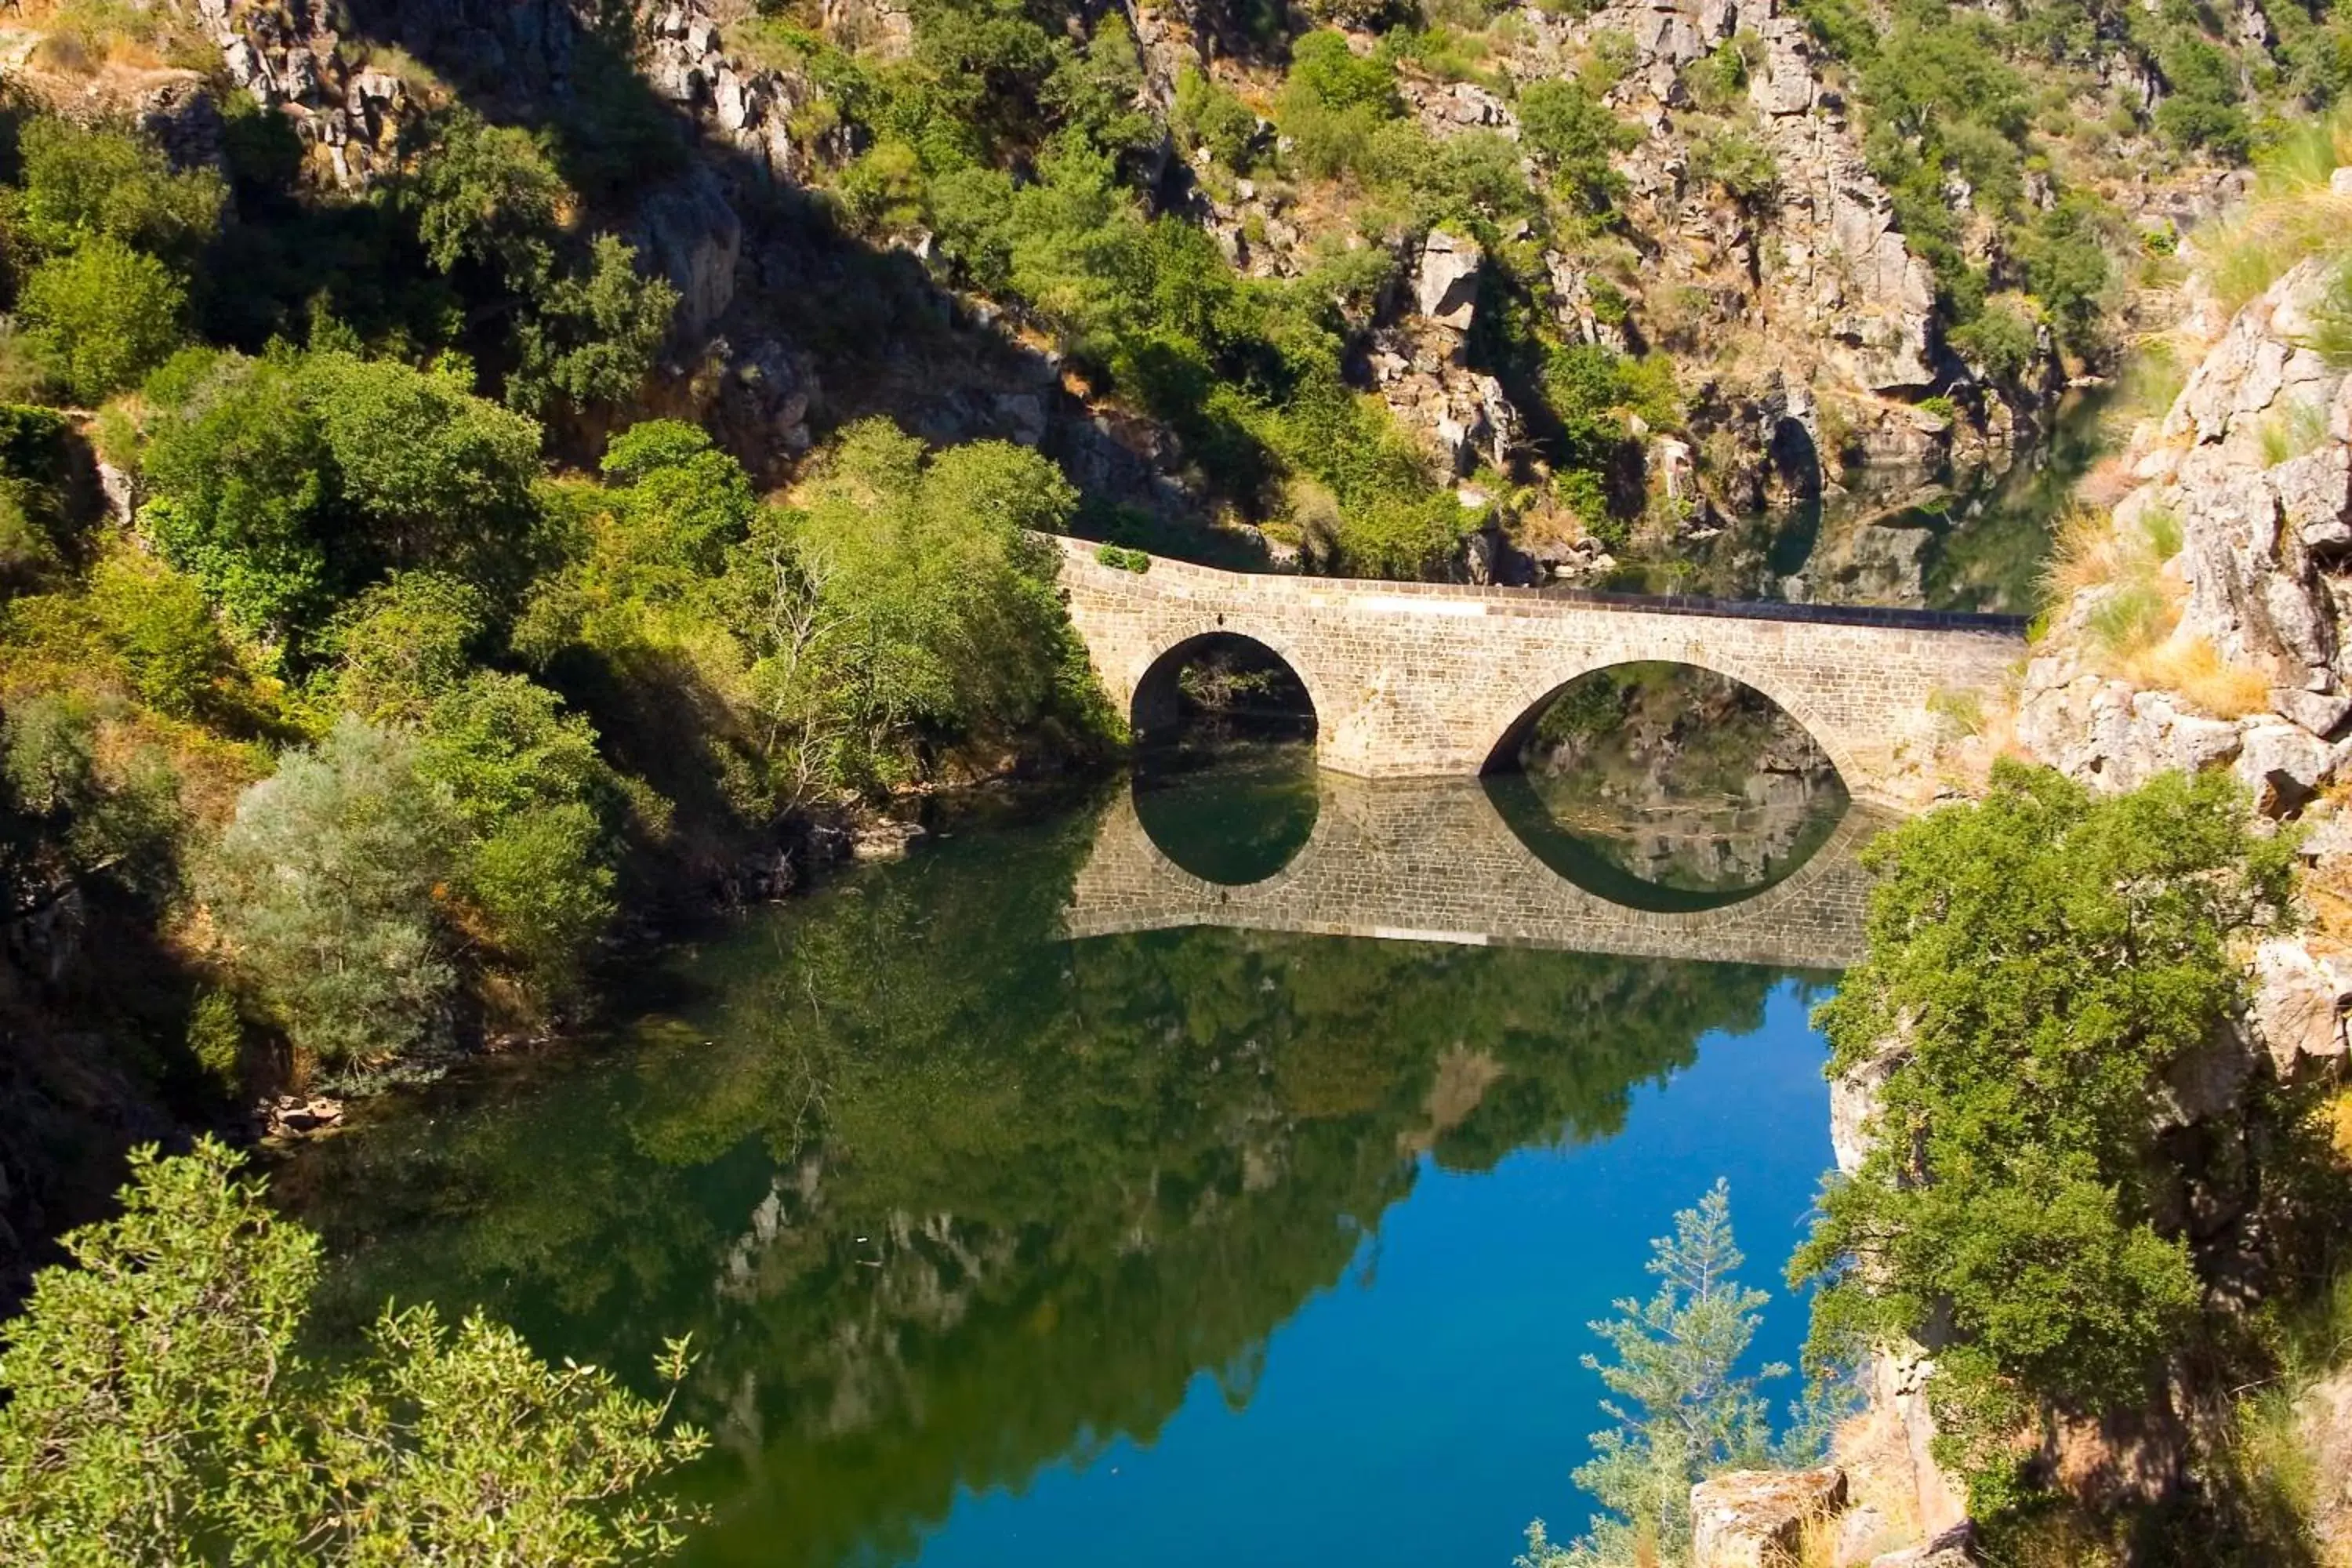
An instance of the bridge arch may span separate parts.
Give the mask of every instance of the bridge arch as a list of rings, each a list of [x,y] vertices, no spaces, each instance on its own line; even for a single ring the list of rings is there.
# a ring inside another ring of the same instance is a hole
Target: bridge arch
[[[1296,680],[1306,697],[1309,735],[1319,733],[1324,725],[1324,702],[1302,659],[1279,633],[1247,625],[1227,626],[1222,614],[1206,622],[1155,639],[1138,668],[1127,703],[1129,723],[1138,737],[1174,727],[1181,703],[1179,682],[1183,670],[1199,657],[1224,646],[1250,648],[1277,662]]]
[[[1541,715],[1567,688],[1590,676],[1638,664],[1667,664],[1716,675],[1754,691],[1791,718],[1827,756],[1849,795],[1860,795],[1861,770],[1845,742],[1842,726],[1821,716],[1808,716],[1802,695],[1783,695],[1787,689],[1770,671],[1757,669],[1747,662],[1693,646],[1633,658],[1570,658],[1516,683],[1517,711],[1496,739],[1480,771],[1486,773],[1509,765]]]

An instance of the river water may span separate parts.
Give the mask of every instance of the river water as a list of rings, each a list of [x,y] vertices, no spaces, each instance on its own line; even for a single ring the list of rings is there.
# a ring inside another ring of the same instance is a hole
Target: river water
[[[345,1337],[388,1296],[489,1310],[549,1355],[596,1361],[643,1383],[662,1337],[690,1331],[700,1354],[682,1406],[719,1439],[688,1484],[716,1510],[688,1561],[720,1565],[1299,1563],[1508,1564],[1531,1518],[1573,1535],[1590,1509],[1569,1478],[1602,1420],[1588,1321],[1647,1289],[1647,1244],[1719,1176],[1727,1178],[1754,1282],[1771,1289],[1756,1358],[1793,1360],[1804,1316],[1777,1279],[1830,1158],[1822,1047],[1807,1015],[1854,932],[1697,900],[1636,911],[1577,887],[1575,858],[1520,840],[1525,799],[1468,784],[1415,792],[1319,780],[1297,747],[1173,773],[1021,816],[952,825],[906,861],[849,869],[805,898],[713,931],[633,978],[628,1024],[592,1047],[494,1064],[372,1110],[357,1128],[293,1156],[275,1174],[279,1197],[327,1237],[333,1265],[318,1332]],[[1843,837],[1789,879],[1828,887]]]

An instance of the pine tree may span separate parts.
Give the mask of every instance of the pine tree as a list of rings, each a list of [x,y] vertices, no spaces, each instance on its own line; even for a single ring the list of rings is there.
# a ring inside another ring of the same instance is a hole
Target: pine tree
[[[1541,1521],[1531,1525],[1519,1568],[1600,1568],[1634,1563],[1673,1564],[1687,1561],[1690,1534],[1689,1493],[1692,1483],[1725,1470],[1769,1463],[1771,1439],[1766,1401],[1755,1391],[1759,1381],[1788,1374],[1789,1367],[1774,1363],[1746,1377],[1735,1373],[1752,1340],[1767,1293],[1746,1288],[1735,1278],[1744,1260],[1733,1239],[1727,1184],[1719,1180],[1696,1206],[1675,1214],[1674,1236],[1654,1240],[1648,1270],[1662,1281],[1646,1303],[1622,1298],[1614,1304],[1622,1316],[1589,1325],[1614,1352],[1609,1360],[1587,1353],[1583,1364],[1600,1373],[1611,1394],[1601,1406],[1616,1425],[1591,1436],[1595,1456],[1574,1472],[1574,1480],[1602,1505],[1585,1535],[1566,1547],[1550,1542]]]

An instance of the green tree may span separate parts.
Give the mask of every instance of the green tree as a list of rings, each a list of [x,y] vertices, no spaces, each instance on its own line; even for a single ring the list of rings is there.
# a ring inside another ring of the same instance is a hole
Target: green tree
[[[537,558],[539,428],[532,421],[470,394],[458,375],[337,353],[275,353],[260,360],[197,351],[179,356],[152,380],[143,469],[155,492],[146,520],[163,552],[249,629],[279,639],[305,661],[337,598],[395,569],[439,569],[470,583],[495,601],[519,595]]]
[[[1948,335],[1952,347],[1975,364],[1982,374],[1998,382],[2015,382],[2032,366],[2039,347],[2035,324],[2022,305],[2003,299],[1988,301],[1975,318],[1952,328]]]
[[[1719,1181],[1696,1207],[1676,1213],[1675,1236],[1655,1239],[1648,1268],[1662,1283],[1648,1301],[1619,1300],[1620,1318],[1589,1325],[1611,1347],[1612,1360],[1584,1356],[1612,1393],[1601,1407],[1616,1425],[1593,1436],[1594,1457],[1576,1470],[1574,1479],[1602,1505],[1587,1535],[1564,1548],[1550,1542],[1541,1521],[1531,1525],[1522,1568],[1622,1568],[1637,1563],[1681,1564],[1690,1558],[1690,1487],[1712,1474],[1766,1462],[1770,1447],[1767,1404],[1755,1391],[1758,1381],[1788,1374],[1789,1368],[1774,1363],[1743,1377],[1737,1371],[1751,1342],[1767,1294],[1743,1286],[1735,1276],[1744,1261],[1733,1240],[1727,1184]]]
[[[1629,149],[1640,141],[1640,130],[1619,120],[1580,83],[1548,79],[1528,84],[1520,95],[1519,110],[1525,140],[1550,167],[1555,186],[1588,214],[1606,212],[1622,196],[1626,182],[1611,165],[1611,154]]]
[[[327,353],[306,355],[300,370],[302,397],[317,416],[332,467],[335,495],[363,524],[362,541],[350,553],[355,568],[444,566],[492,593],[516,588],[526,571],[541,432],[536,423],[471,394],[462,374],[416,370],[399,362]]]
[[[1076,504],[1076,493],[1049,460],[1003,442],[973,443],[926,458],[921,443],[878,419],[852,426],[831,456],[807,512],[770,515],[734,556],[729,574],[730,618],[750,636],[768,759],[787,801],[817,787],[864,787],[906,774],[919,736],[1011,731],[1053,713],[1079,720],[1085,698],[1069,675],[1077,647],[1053,588],[1055,565],[1031,531],[1061,531]]]
[[[563,711],[560,697],[520,675],[479,671],[441,695],[426,716],[418,765],[420,776],[449,804],[462,826],[454,855],[458,886],[488,920],[491,938],[543,1002],[562,1002],[577,991],[585,957],[614,915],[614,837],[608,821],[617,811],[620,786],[597,752],[595,732],[584,718]]]
[[[289,752],[273,776],[247,789],[198,884],[236,964],[298,1047],[327,1062],[365,1066],[416,1048],[439,1034],[455,982],[439,910],[452,832],[449,811],[419,773],[417,742],[345,716],[318,748]]]
[[[186,293],[182,281],[164,262],[110,235],[98,236],[71,251],[40,261],[24,279],[17,303],[28,340],[47,374],[68,396],[92,405],[131,384],[163,362],[182,341]]]
[[[200,588],[192,579],[136,552],[125,551],[107,556],[91,574],[88,602],[106,637],[122,657],[142,698],[162,711],[183,718],[200,714],[220,679],[234,668],[234,658]]]
[[[679,296],[667,280],[639,272],[635,250],[615,236],[602,236],[592,244],[585,269],[553,278],[517,324],[519,363],[508,381],[508,402],[527,412],[544,416],[560,405],[624,405],[637,394],[670,327]]]
[[[555,260],[551,238],[572,198],[541,137],[520,128],[491,125],[468,109],[449,110],[430,130],[431,143],[418,157],[399,195],[415,217],[417,234],[433,266],[446,274],[467,263],[492,269],[515,289],[533,293],[553,271]]]
[[[324,519],[336,491],[322,421],[308,402],[293,363],[283,359],[257,360],[198,350],[178,355],[152,379],[146,390],[153,413],[139,459],[153,494],[142,511],[142,522],[168,562],[189,574],[247,631],[280,638],[295,636],[324,614],[335,582]]]
[[[2200,1279],[2167,1186],[2177,1168],[2160,1144],[2165,1074],[2210,1047],[2243,999],[2235,945],[2285,921],[2295,855],[2291,835],[2255,836],[2238,787],[2222,774],[2164,775],[2129,794],[2099,799],[2056,773],[2001,763],[1982,803],[1942,809],[1890,831],[1868,853],[1883,874],[1868,913],[1869,953],[1817,1016],[1832,1046],[1832,1073],[1884,1071],[1871,1150],[1853,1178],[1828,1186],[1815,1231],[1791,1266],[1792,1278],[1819,1278],[1811,1356],[1847,1363],[1864,1350],[1946,1325],[1928,1392],[1941,1425],[1940,1457],[1969,1477],[1974,1500],[1989,1515],[2016,1498],[2019,1458],[2010,1440],[2043,1401],[2087,1415],[2143,1406],[2196,1321]],[[2301,1147],[2280,1123],[2252,1135],[2275,1165]]]
[[[175,172],[154,142],[117,128],[83,128],[44,116],[26,122],[19,135],[24,195],[18,216],[26,238],[43,251],[67,252],[100,237],[110,239],[189,265],[217,228],[226,194],[219,174],[207,167]]]
[[[331,660],[331,700],[341,710],[374,724],[420,721],[433,702],[464,679],[487,623],[483,595],[467,583],[443,574],[404,572],[371,587],[342,608],[321,637],[321,650]]]
[[[76,894],[105,889],[152,906],[171,897],[179,887],[178,835],[183,822],[176,779],[158,756],[142,755],[119,773],[100,766],[95,723],[86,708],[61,695],[45,694],[11,703],[0,726],[0,913],[11,921],[38,913]]]
[[[357,1364],[334,1372],[310,1363],[295,1346],[320,1268],[317,1237],[272,1214],[257,1184],[236,1179],[237,1157],[209,1138],[179,1159],[135,1150],[121,1215],[67,1237],[71,1265],[41,1271],[24,1315],[5,1327],[0,1366],[0,1556],[30,1568],[95,1568],[121,1563],[392,1565],[470,1561],[551,1567],[651,1561],[670,1554],[696,1511],[646,1487],[701,1454],[708,1439],[593,1367],[546,1365],[510,1331],[476,1315],[451,1332],[429,1307],[383,1310]],[[672,1345],[659,1371],[672,1389],[686,1370],[684,1344]]]

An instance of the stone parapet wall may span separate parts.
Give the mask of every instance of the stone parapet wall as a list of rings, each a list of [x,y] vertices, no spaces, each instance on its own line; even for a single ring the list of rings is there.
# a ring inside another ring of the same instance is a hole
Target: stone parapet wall
[[[1711,602],[1231,573],[1155,558],[1142,574],[1097,562],[1092,544],[1063,539],[1062,580],[1072,618],[1113,699],[1131,714],[1161,662],[1202,637],[1223,632],[1251,637],[1281,657],[1300,678],[1316,707],[1319,763],[1367,778],[1476,774],[1562,685],[1590,671],[1629,662],[1664,661],[1703,668],[1747,684],[1779,704],[1815,737],[1857,798],[1906,810],[1922,804],[1935,785],[1926,774],[1939,736],[1938,705],[1984,699],[2005,689],[2024,654],[2022,626],[2011,618]]]

